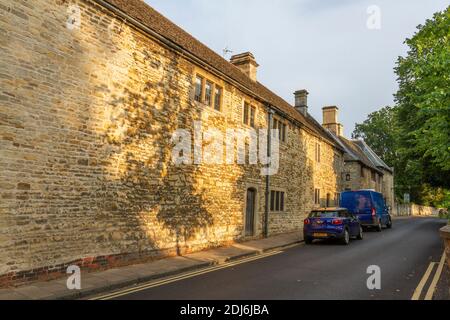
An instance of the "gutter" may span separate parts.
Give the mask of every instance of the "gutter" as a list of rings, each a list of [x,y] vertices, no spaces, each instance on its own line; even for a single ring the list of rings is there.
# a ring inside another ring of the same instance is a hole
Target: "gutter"
[[[270,176],[271,175],[267,174],[265,184],[266,182],[265,199],[264,224],[264,237],[267,238],[269,237],[269,216],[270,194]],[[267,132],[267,156],[270,157],[271,155],[271,148],[272,134],[271,130],[272,124],[272,120],[274,112],[271,107],[272,106],[268,105],[268,128],[269,128]]]

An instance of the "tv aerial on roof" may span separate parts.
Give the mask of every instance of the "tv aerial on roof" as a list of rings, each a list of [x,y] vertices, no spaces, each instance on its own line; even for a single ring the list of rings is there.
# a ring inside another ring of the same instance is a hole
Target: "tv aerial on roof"
[[[223,49],[223,58],[224,58],[226,59],[228,54],[232,54],[234,52],[227,47],[229,46],[225,47],[225,49]]]

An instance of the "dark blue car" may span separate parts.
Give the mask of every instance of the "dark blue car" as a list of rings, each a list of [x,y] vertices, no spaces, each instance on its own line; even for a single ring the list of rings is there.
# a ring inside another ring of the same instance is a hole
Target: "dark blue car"
[[[384,200],[382,194],[371,190],[359,190],[357,191],[347,191],[342,193],[340,199],[340,206],[346,208],[351,213],[357,216],[364,227],[372,227],[381,232],[383,226],[390,229],[392,226],[392,219]]]
[[[359,240],[363,240],[363,231],[360,223],[357,217],[352,214],[345,208],[325,208],[313,210],[310,214],[308,218],[304,220],[304,240],[306,244],[311,244],[314,239],[338,239],[345,245],[349,244],[350,238],[354,237]]]

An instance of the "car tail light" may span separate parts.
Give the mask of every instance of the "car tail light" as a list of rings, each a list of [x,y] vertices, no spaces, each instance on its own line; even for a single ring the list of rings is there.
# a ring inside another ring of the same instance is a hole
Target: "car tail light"
[[[309,225],[311,223],[309,219],[305,219],[304,221],[304,225]]]
[[[333,219],[332,221],[332,225],[341,225],[343,224],[343,220],[339,219]]]
[[[372,208],[372,216],[375,216],[376,215],[376,211],[375,208]]]

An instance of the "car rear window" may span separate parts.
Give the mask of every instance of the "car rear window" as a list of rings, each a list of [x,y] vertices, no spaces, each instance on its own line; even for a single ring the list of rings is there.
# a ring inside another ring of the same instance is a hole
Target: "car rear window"
[[[315,211],[310,213],[310,218],[330,218],[345,217],[345,212],[343,211]]]
[[[356,213],[363,213],[370,212],[372,206],[372,202],[371,197],[369,192],[346,192],[341,195],[341,206],[347,209],[351,212]]]

